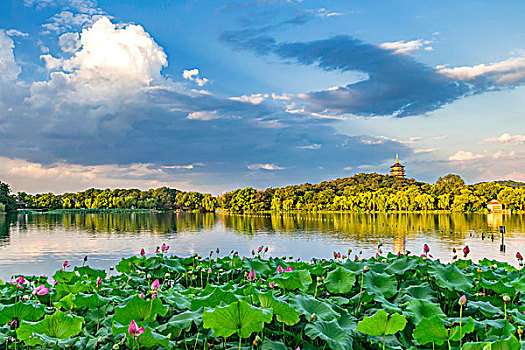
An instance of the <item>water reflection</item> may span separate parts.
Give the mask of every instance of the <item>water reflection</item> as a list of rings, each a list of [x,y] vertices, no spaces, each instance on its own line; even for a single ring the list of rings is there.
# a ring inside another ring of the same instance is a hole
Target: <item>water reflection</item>
[[[384,243],[383,250],[395,253],[409,251],[420,252],[422,244],[427,243],[431,246],[433,257],[450,260],[451,248],[470,244],[473,258],[491,257],[513,262],[516,250],[525,246],[525,216],[497,214],[417,214],[397,213],[393,214],[307,213],[257,214],[249,215],[161,213],[50,214],[0,215],[0,278],[9,278],[13,272],[41,274],[55,271],[63,260],[81,263],[83,256],[88,255],[92,265],[105,268],[117,262],[121,257],[136,254],[143,246],[149,252],[153,252],[156,246],[166,242],[176,254],[187,255],[195,252],[204,255],[218,247],[225,252],[236,250],[245,255],[259,245],[268,246],[273,255],[291,255],[303,259],[314,257],[329,257],[334,250],[346,252],[351,247],[356,255],[361,251],[364,256],[375,254],[378,243]],[[499,252],[499,238],[498,231],[501,224],[506,226],[506,252]]]

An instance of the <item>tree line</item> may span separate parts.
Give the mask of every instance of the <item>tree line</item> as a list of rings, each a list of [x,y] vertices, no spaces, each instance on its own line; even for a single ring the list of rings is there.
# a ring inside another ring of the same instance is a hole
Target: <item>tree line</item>
[[[239,213],[269,211],[341,211],[364,212],[399,211],[430,211],[439,210],[457,212],[487,212],[487,204],[491,199],[496,199],[503,203],[506,209],[516,212],[525,211],[525,188],[523,183],[506,181],[484,182],[468,186],[459,175],[449,174],[440,178],[433,184],[424,183],[411,179],[373,173],[371,174],[360,174],[350,177],[313,184],[307,183],[279,188],[270,188],[259,190],[249,187],[227,192],[217,197],[197,192],[185,192],[165,187],[143,191],[136,189],[91,189],[75,193],[66,193],[59,195],[45,193],[32,195],[22,192],[12,196],[8,185],[0,182],[0,211],[17,210],[15,198],[26,203],[28,208],[43,209],[146,209],[212,212],[219,208],[225,211]]]
[[[260,191],[250,187],[225,193],[218,198],[220,207],[224,210],[235,212],[279,211],[350,211],[354,212],[399,211],[430,211],[439,210],[457,212],[482,212],[487,211],[487,204],[491,199],[496,199],[503,203],[506,209],[516,212],[525,211],[525,189],[521,183],[491,182],[485,182],[467,186],[459,175],[450,174],[440,178],[433,184],[423,183],[415,180],[373,173],[371,174],[358,174],[352,177],[322,182],[318,184],[306,184],[288,186],[281,188],[270,188]]]
[[[204,194],[197,192],[186,192],[175,189],[164,187],[142,191],[138,189],[96,189],[92,188],[85,191],[56,195],[52,193],[44,193],[32,195],[22,192],[9,196],[9,186],[3,184],[7,190],[7,198],[14,202],[15,198],[25,203],[27,208],[52,210],[61,209],[135,209],[176,210],[210,212],[215,211],[218,203],[216,198],[210,194]]]

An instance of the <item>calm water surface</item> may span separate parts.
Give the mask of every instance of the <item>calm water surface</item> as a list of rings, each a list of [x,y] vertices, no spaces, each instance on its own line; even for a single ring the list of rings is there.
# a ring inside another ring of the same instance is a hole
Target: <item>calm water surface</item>
[[[525,215],[439,214],[310,214],[305,213],[250,215],[151,213],[116,213],[111,214],[32,214],[8,216],[0,215],[0,279],[7,280],[14,274],[51,274],[61,267],[62,261],[67,260],[73,265],[81,265],[83,257],[87,255],[89,266],[107,269],[118,262],[120,258],[138,254],[141,248],[145,248],[147,253],[154,253],[155,247],[165,243],[170,246],[170,252],[179,255],[188,255],[195,253],[205,256],[220,246],[221,254],[227,254],[232,250],[238,250],[240,255],[250,255],[251,250],[261,245],[268,246],[270,254],[275,256],[290,255],[305,260],[313,257],[330,258],[334,250],[344,252],[353,248],[352,256],[361,252],[364,258],[376,254],[378,243],[383,243],[383,253],[405,251],[420,254],[424,243],[429,244],[433,257],[450,262],[453,247],[460,248],[467,244],[471,249],[471,258],[478,259],[487,257],[515,263],[515,253],[520,250],[525,253]],[[505,225],[507,232],[505,236],[506,252],[500,252],[501,237],[499,233],[499,225]]]

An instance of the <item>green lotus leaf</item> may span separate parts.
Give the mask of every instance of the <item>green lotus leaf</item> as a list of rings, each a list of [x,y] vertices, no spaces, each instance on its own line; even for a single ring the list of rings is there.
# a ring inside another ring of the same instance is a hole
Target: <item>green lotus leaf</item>
[[[395,276],[390,275],[382,273],[376,273],[371,271],[366,273],[364,277],[363,288],[369,292],[373,294],[381,296],[387,298],[391,298],[397,293],[397,289],[398,283]]]
[[[447,265],[442,265],[434,264],[429,267],[429,273],[436,281],[436,283],[439,287],[447,289],[451,291],[456,291],[460,292],[465,293],[469,291],[473,288],[472,279],[471,275],[465,274],[458,269],[455,265],[451,264]]]
[[[367,335],[374,336],[381,336],[392,335],[404,329],[406,325],[407,321],[404,315],[402,315],[395,313],[389,316],[386,312],[380,309],[371,317],[366,317],[358,323],[356,330],[361,332]]]
[[[462,326],[460,330],[459,325],[451,328],[450,331],[449,339],[452,341],[458,341],[462,339],[466,334],[471,333],[474,331],[475,327],[474,321],[472,317],[467,317],[469,318],[462,319],[461,326]]]
[[[113,320],[123,325],[128,325],[132,320],[144,322],[153,322],[159,313],[162,317],[167,314],[168,310],[162,303],[162,301],[158,298],[147,301],[138,296],[134,296],[128,300],[126,304],[115,307],[115,312],[113,318]]]
[[[442,345],[446,341],[448,337],[448,333],[446,329],[442,320],[437,316],[430,318],[423,318],[416,326],[413,332],[413,337],[419,344],[424,345],[430,343],[434,343],[438,345]]]
[[[329,321],[335,319],[339,318],[340,315],[326,302],[321,301],[314,298],[310,296],[292,295],[289,300],[292,306],[303,315],[308,319],[312,318],[314,314],[321,320]]]
[[[33,334],[40,334],[59,339],[66,339],[81,333],[83,323],[84,321],[82,317],[68,315],[59,310],[51,315],[46,315],[44,319],[38,322],[31,322],[23,321],[17,331],[17,335],[19,339],[29,345],[41,344],[41,339],[33,337]]]
[[[249,271],[249,270],[253,269],[257,277],[270,275],[272,271],[272,270],[269,265],[268,262],[260,260],[259,258],[254,258],[252,259],[245,259],[243,262],[244,267]]]
[[[170,290],[164,291],[161,294],[167,304],[177,307],[178,309],[185,310],[190,308],[191,302],[189,298],[173,289],[168,289]]]
[[[310,273],[306,270],[298,270],[290,272],[284,272],[282,276],[273,277],[272,281],[276,283],[278,287],[288,290],[305,289],[312,283],[312,279]]]
[[[78,273],[81,276],[87,276],[89,280],[94,281],[96,281],[98,277],[99,278],[103,279],[105,278],[107,274],[105,270],[99,269],[94,269],[88,266],[81,266],[83,267],[74,266],[74,271]]]
[[[293,325],[299,322],[301,313],[297,311],[292,307],[286,303],[286,302],[276,298],[271,291],[266,293],[262,293],[258,292],[257,295],[262,308],[267,309],[272,309],[274,314],[279,322],[283,322],[289,325]]]
[[[75,296],[73,293],[69,293],[58,301],[54,303],[55,307],[59,308],[61,307],[66,310],[71,310],[71,309],[74,305],[73,300]]]
[[[288,349],[285,344],[281,341],[272,341],[271,339],[265,338],[262,345],[262,350],[288,350]]]
[[[351,291],[355,283],[356,279],[355,274],[344,268],[340,266],[335,269],[329,272],[328,273],[325,281],[325,285],[328,291],[332,293],[338,294],[342,294],[347,293]]]
[[[328,344],[331,349],[338,350],[344,350],[352,348],[352,343],[353,339],[351,335],[352,333],[347,330],[342,329],[338,324],[336,320],[330,321],[320,321],[307,324],[304,331],[307,336],[314,341],[317,337],[318,338],[324,341]]]
[[[79,280],[75,282],[77,283],[72,284],[64,283],[59,283],[55,285],[55,288],[57,292],[64,295],[65,294],[70,294],[68,293],[76,294],[82,292],[90,291],[94,288],[89,284],[86,284]]]
[[[483,288],[488,289],[493,291],[497,294],[504,294],[506,293],[510,295],[514,295],[516,291],[514,287],[510,284],[505,283],[500,280],[494,282],[486,280],[483,277],[480,282],[480,284]]]
[[[513,335],[512,335],[508,337],[507,338],[498,340],[491,343],[490,342],[490,347],[487,349],[494,350],[518,350],[523,349],[522,345],[518,339]]]
[[[184,273],[186,270],[184,266],[182,264],[180,260],[182,260],[179,258],[174,257],[170,258],[165,258],[164,261],[163,267],[165,267],[168,271],[176,273]]]
[[[446,316],[442,310],[439,304],[435,303],[422,299],[414,299],[407,304],[406,311],[413,324],[418,324],[422,319],[427,318],[431,318],[436,316],[442,319],[446,319]]]
[[[169,338],[165,336],[152,331],[150,327],[146,327],[145,332],[140,335],[140,337],[137,337],[136,342],[141,346],[148,348],[157,346],[161,346],[165,348],[169,348]],[[129,339],[130,342],[133,343],[132,339]],[[126,336],[130,338],[129,335]]]
[[[174,335],[179,336],[182,330],[188,330],[191,328],[192,324],[199,325],[202,323],[202,310],[200,309],[196,311],[188,311],[172,316],[167,322],[157,328],[159,331],[163,331],[167,330]]]
[[[53,276],[53,279],[60,282],[68,284],[74,283],[80,280],[80,278],[75,271],[71,271],[57,270]]]
[[[468,309],[474,309],[475,311],[479,311],[484,315],[488,317],[493,317],[494,315],[498,315],[503,313],[503,312],[500,308],[493,306],[490,302],[478,301],[469,301],[467,305]]]
[[[14,319],[21,321],[23,320],[28,321],[35,321],[40,319],[44,314],[44,305],[38,305],[35,307],[34,303],[18,302],[11,305],[4,306],[0,306],[0,324],[3,325],[10,322]]]
[[[190,309],[194,311],[204,307],[210,307],[212,308],[224,304],[228,305],[238,300],[234,293],[223,288],[214,286],[216,287],[210,287],[211,293],[201,297],[197,297],[192,300]]]
[[[405,258],[397,258],[383,270],[390,275],[402,275],[408,271],[413,269],[416,264],[417,266],[417,262],[404,257]]]
[[[240,338],[247,338],[254,332],[261,332],[265,323],[270,323],[273,317],[272,310],[258,308],[251,305],[243,300],[239,300],[227,306],[220,306],[213,309],[205,309],[202,318],[204,328],[211,328],[213,332],[216,336],[228,337],[236,333]]]
[[[408,287],[402,290],[402,293],[409,296],[414,299],[422,299],[427,300],[433,302],[436,300],[435,292],[434,292],[429,284],[425,282],[421,284]]]
[[[73,301],[75,307],[79,307],[98,308],[102,307],[108,304],[112,300],[109,298],[103,297],[98,294],[90,294],[78,293]]]

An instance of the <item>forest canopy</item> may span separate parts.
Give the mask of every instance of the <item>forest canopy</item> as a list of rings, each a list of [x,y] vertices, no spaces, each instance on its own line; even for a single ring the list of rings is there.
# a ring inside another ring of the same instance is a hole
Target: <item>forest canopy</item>
[[[249,187],[239,189],[216,196],[194,192],[186,192],[165,187],[143,191],[136,189],[89,189],[81,192],[56,195],[52,193],[43,193],[33,195],[21,192],[13,196],[8,185],[0,182],[0,210],[10,211],[16,208],[15,198],[26,204],[27,208],[51,210],[58,209],[145,209],[213,212],[219,208],[225,211],[238,213],[268,211],[430,211],[438,210],[460,212],[483,212],[487,210],[487,203],[494,199],[500,201],[508,210],[516,212],[525,210],[525,184],[513,181],[503,181],[485,182],[469,185],[458,175],[450,174],[439,178],[433,185],[411,179],[373,173],[367,174],[361,173],[350,177],[327,181],[316,184],[307,183],[279,188],[270,188],[259,190]]]

